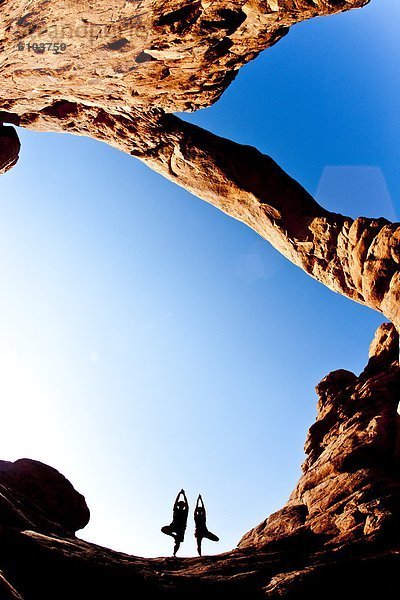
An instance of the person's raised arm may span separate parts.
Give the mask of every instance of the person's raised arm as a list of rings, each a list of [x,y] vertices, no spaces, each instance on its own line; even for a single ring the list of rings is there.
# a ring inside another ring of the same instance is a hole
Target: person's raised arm
[[[187,510],[189,506],[187,498],[184,490],[182,488],[181,493],[183,496],[186,507]]]
[[[204,504],[201,494],[199,494],[196,505],[196,509],[197,508],[201,506],[204,508]]]
[[[179,501],[179,499],[181,495],[181,494],[185,495],[185,493],[183,489],[181,489],[177,495],[177,496],[174,503],[174,508],[176,507]]]
[[[181,494],[183,497],[183,499],[186,505],[187,506],[188,506],[188,502],[184,489],[182,488],[178,494],[175,500],[174,507],[174,509],[177,505],[179,501]]]

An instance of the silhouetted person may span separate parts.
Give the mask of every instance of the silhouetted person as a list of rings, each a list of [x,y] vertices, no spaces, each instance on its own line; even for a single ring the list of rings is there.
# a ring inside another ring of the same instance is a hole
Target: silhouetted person
[[[199,556],[202,556],[201,547],[203,538],[206,538],[210,540],[215,542],[219,541],[219,538],[208,530],[206,524],[206,512],[203,500],[201,495],[199,495],[197,500],[196,507],[194,513],[194,518],[196,527],[195,532],[195,536],[197,540],[197,548]]]
[[[175,557],[180,545],[182,541],[183,543],[186,528],[189,508],[188,502],[184,490],[182,489],[177,496],[173,508],[173,519],[170,525],[166,525],[160,529],[164,534],[169,535],[175,539],[175,542],[173,554]],[[179,500],[182,495],[183,500]]]

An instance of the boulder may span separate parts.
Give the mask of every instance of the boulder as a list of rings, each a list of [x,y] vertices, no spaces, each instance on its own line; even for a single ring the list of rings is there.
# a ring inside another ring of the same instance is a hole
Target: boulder
[[[66,533],[70,535],[83,528],[88,523],[90,514],[84,498],[81,494],[77,492],[69,481],[55,469],[38,461],[27,459],[21,459],[14,462],[0,461],[0,525],[34,530],[46,533]]]

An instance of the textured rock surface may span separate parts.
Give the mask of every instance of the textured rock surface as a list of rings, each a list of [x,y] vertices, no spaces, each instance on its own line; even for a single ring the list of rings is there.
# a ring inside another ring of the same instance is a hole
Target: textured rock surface
[[[50,533],[73,534],[79,529],[84,528],[89,521],[89,511],[83,496],[76,491],[68,480],[56,470],[40,462],[27,459],[21,459],[14,462],[0,461],[0,526],[4,525]]]
[[[14,119],[14,123],[40,130],[69,131],[73,133],[95,137],[137,157],[164,176],[254,229],[290,260],[333,290],[383,313],[400,329],[400,225],[383,219],[359,218],[355,220],[325,210],[295,181],[289,176],[269,157],[262,154],[254,148],[229,141],[188,123],[172,115],[166,115],[156,112],[122,117],[108,114],[96,108],[62,102],[42,111],[41,115],[28,113]]]
[[[18,135],[14,127],[6,126],[2,126],[0,123],[0,174],[3,174],[12,168],[17,162],[19,157],[20,145]]]
[[[384,323],[378,330],[370,349],[370,360],[363,373],[358,377],[349,371],[341,370],[330,373],[316,388],[319,397],[317,421],[310,429],[305,448],[307,458],[303,465],[303,474],[287,505],[243,537],[240,546],[262,546],[270,541],[289,536],[307,536],[319,543],[329,546],[383,537],[387,542],[391,536],[400,540],[400,459],[399,452],[400,430],[400,419],[397,411],[400,400],[400,370],[398,362],[398,334],[393,326]]]
[[[8,582],[3,576],[0,572],[0,598],[3,600],[21,600],[21,596],[16,591]]]
[[[289,27],[297,22],[319,15],[330,14],[365,5],[369,0],[216,0],[211,1],[189,0],[115,0],[111,3],[104,0],[3,0],[0,4],[0,69],[2,76],[0,103],[4,110],[19,113],[39,111],[59,100],[99,107],[116,114],[129,113],[132,108],[156,106],[167,111],[190,110],[208,105],[216,100],[232,80],[240,67],[286,34]],[[29,49],[28,44],[66,44],[66,49],[56,51],[54,47]]]
[[[170,558],[147,559],[128,556],[83,541],[66,534],[49,534],[38,526],[32,531],[1,512],[0,543],[0,591],[1,597],[34,600],[64,599],[149,597],[178,599],[217,598],[310,600],[324,598],[350,597],[369,599],[398,597],[398,576],[400,564],[400,495],[399,418],[397,411],[400,395],[400,368],[397,358],[398,336],[393,326],[386,324],[379,328],[371,348],[369,363],[360,377],[343,370],[332,372],[317,387],[319,398],[317,420],[310,430],[306,444],[306,458],[301,479],[286,506],[243,537],[237,549],[223,555],[188,559]],[[18,476],[7,482],[9,498],[18,498],[18,510],[25,514],[32,509],[25,490],[31,489],[29,470],[17,468]],[[53,491],[50,485],[45,492],[52,499],[41,504],[54,512]],[[59,474],[52,481],[58,485]]]
[[[46,0],[0,2],[1,42],[0,68],[2,75],[0,98],[0,120],[42,131],[62,131],[94,137],[138,157],[155,170],[235,218],[250,226],[294,263],[335,291],[382,312],[400,329],[400,226],[381,219],[352,219],[326,211],[298,184],[282,171],[274,161],[253,148],[233,143],[186,123],[169,113],[175,110],[190,110],[209,105],[217,99],[242,65],[279,40],[294,23],[319,15],[327,15],[366,5],[368,0],[217,0],[213,2],[183,2],[175,0],[160,3],[149,0],[118,0],[110,5],[103,0],[84,1],[66,0],[58,4]],[[27,50],[27,43],[67,43],[64,52]]]

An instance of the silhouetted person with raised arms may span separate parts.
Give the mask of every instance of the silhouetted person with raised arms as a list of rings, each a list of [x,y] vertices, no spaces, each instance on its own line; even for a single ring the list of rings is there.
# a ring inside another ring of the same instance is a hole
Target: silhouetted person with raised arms
[[[188,502],[183,488],[178,494],[175,501],[173,509],[173,519],[170,525],[166,525],[160,529],[164,534],[169,535],[175,539],[175,542],[173,554],[175,557],[180,545],[182,541],[183,543],[186,528],[189,508]],[[179,499],[182,495],[183,500]]]
[[[196,507],[194,513],[194,518],[196,527],[195,531],[195,535],[197,542],[197,548],[199,556],[202,556],[201,547],[203,538],[206,538],[210,540],[215,542],[219,541],[219,538],[208,530],[206,524],[206,512],[203,500],[201,495],[199,495],[197,500]]]

